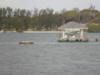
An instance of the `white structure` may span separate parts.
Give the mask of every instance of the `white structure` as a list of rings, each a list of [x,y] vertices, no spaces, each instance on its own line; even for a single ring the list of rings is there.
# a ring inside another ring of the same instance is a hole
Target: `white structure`
[[[61,27],[57,28],[61,31],[60,36],[60,40],[72,40],[70,41],[77,40],[86,40],[84,33],[84,31],[88,30],[88,29],[85,24],[83,24],[72,21],[73,22],[69,22],[65,24],[61,25]]]

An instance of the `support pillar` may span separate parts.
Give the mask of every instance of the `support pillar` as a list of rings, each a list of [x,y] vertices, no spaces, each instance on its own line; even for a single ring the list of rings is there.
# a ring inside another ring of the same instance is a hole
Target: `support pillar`
[[[64,40],[65,35],[64,30],[62,33],[62,37]]]
[[[80,39],[83,40],[84,40],[84,30],[82,28],[80,31]]]

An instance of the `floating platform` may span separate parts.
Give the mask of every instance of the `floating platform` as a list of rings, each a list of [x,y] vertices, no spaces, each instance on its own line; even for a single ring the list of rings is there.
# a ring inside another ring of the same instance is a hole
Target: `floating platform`
[[[81,40],[75,39],[77,40],[58,40],[58,42],[89,42],[89,40]]]
[[[34,44],[34,42],[30,41],[21,41],[17,43],[21,44]]]

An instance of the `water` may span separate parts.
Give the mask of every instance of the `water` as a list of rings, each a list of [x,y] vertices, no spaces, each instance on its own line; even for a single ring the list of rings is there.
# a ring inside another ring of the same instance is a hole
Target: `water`
[[[91,42],[85,43],[57,43],[58,35],[57,33],[20,33],[15,33],[9,32],[7,33],[0,33],[0,75],[100,75],[100,42],[94,42],[93,40],[96,38],[100,38],[100,34],[98,33],[93,34],[89,34],[89,37],[91,37]],[[34,43],[36,44],[28,45],[19,45],[18,42],[23,40],[28,40],[36,42]]]

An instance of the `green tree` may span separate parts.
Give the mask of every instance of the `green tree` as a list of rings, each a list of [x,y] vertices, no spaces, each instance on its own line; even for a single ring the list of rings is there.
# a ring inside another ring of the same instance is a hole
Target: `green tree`
[[[65,12],[63,15],[63,16],[66,22],[71,21],[79,21],[80,19],[80,13],[78,11],[74,10],[72,10]]]

